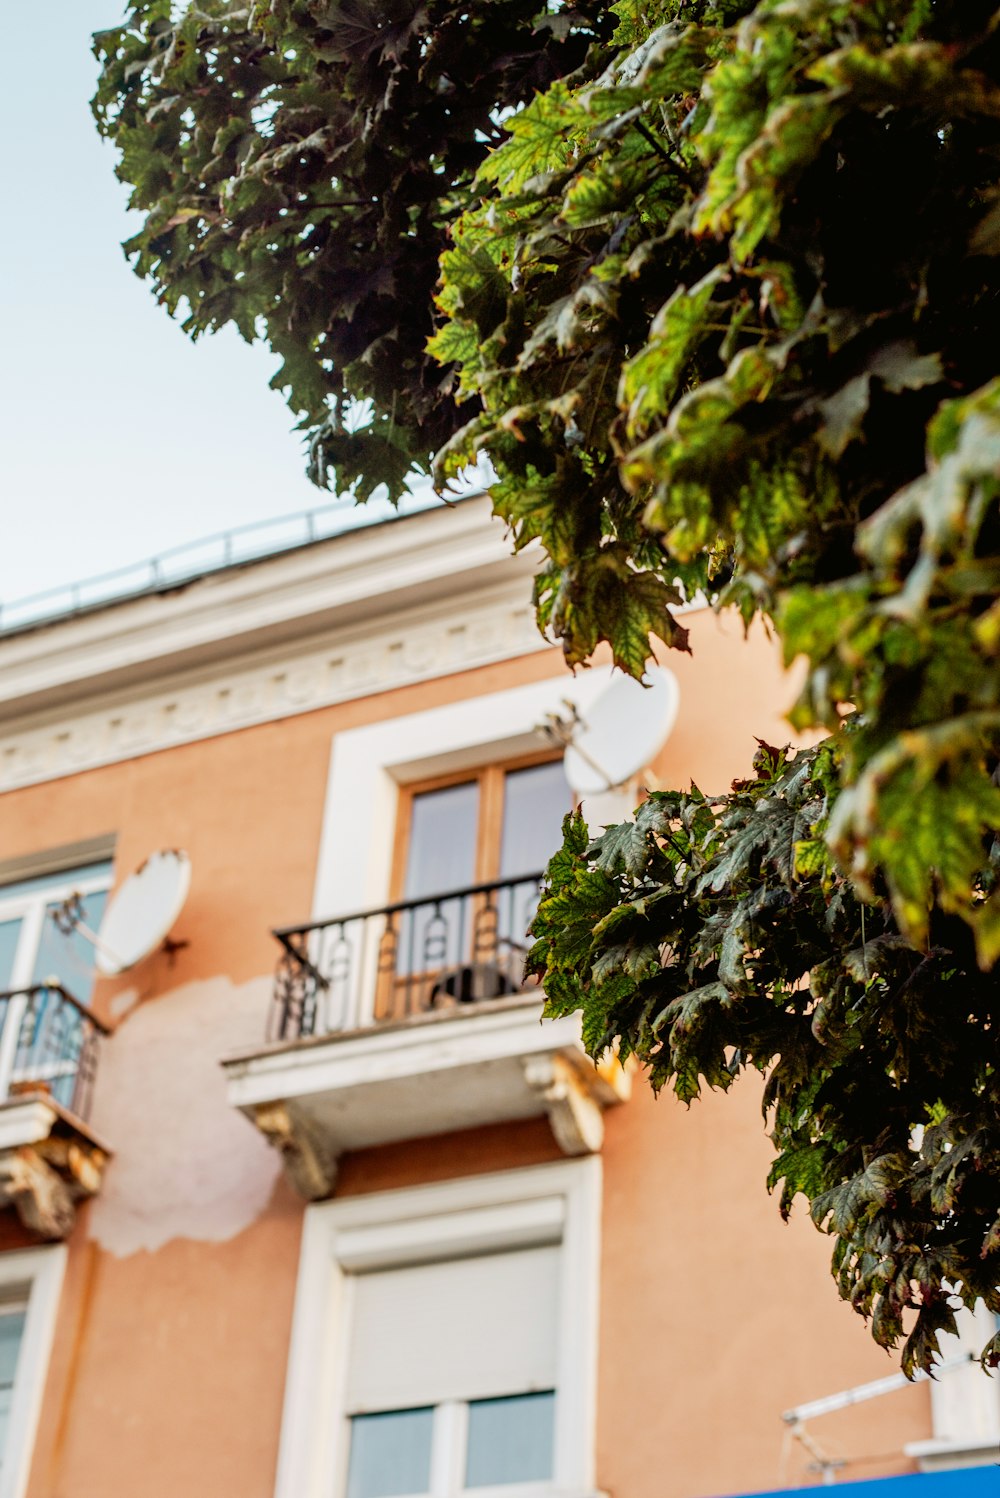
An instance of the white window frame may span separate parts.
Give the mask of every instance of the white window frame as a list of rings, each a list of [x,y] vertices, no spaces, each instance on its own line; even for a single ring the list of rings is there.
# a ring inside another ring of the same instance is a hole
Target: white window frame
[[[980,1301],[973,1311],[960,1305],[956,1310],[957,1335],[940,1335],[940,1356],[942,1364],[966,1354],[968,1361],[939,1374],[931,1383],[932,1439],[908,1443],[905,1454],[916,1458],[922,1471],[946,1470],[957,1467],[995,1464],[1000,1438],[1000,1374],[984,1370],[978,1361],[981,1350],[997,1330],[997,1319]]]
[[[68,1250],[64,1243],[38,1248],[0,1254],[0,1287],[12,1291],[23,1287],[27,1302],[25,1323],[17,1360],[6,1446],[0,1471],[0,1498],[22,1498],[27,1488],[34,1445],[42,1404]]]
[[[77,892],[84,900],[87,895],[109,891],[113,885],[114,873],[110,858],[102,857],[92,862],[108,862],[107,872],[82,879],[76,877],[72,868],[65,870],[65,878],[48,880],[44,871],[28,873],[24,880],[47,880],[36,890],[5,898],[0,885],[0,924],[16,920],[22,923],[7,991],[16,993],[32,986],[35,962],[42,936],[47,908],[52,904],[62,902]],[[22,995],[10,1001],[0,1034],[0,1098],[7,1095],[11,1082],[15,1080],[14,1065],[21,1028],[28,1002],[27,997]],[[67,1073],[65,1068],[53,1068],[53,1076]],[[16,874],[10,880],[11,884],[23,882]]]
[[[314,1204],[306,1209],[290,1347],[275,1498],[344,1498],[349,1427],[344,1396],[353,1273],[548,1243],[561,1245],[553,1480],[477,1491],[476,1498],[580,1498],[593,1493],[600,1252],[601,1161],[595,1157],[507,1171]],[[440,1405],[441,1418],[457,1423],[450,1439],[436,1445],[453,1458],[462,1445],[458,1422],[465,1417],[465,1407]]]

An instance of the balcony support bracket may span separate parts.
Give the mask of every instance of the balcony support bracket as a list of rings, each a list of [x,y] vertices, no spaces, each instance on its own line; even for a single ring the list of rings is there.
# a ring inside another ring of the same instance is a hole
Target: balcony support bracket
[[[557,1052],[529,1057],[524,1062],[525,1078],[529,1086],[540,1094],[544,1102],[553,1134],[562,1152],[571,1156],[598,1152],[602,1146],[604,1134],[603,1108],[599,1096],[596,1071],[592,1079],[563,1055]]]
[[[107,1153],[91,1142],[54,1134],[37,1142],[0,1150],[0,1206],[13,1205],[25,1227],[40,1238],[62,1240],[73,1230],[77,1201],[95,1195],[100,1186],[107,1159]]]
[[[271,1145],[281,1152],[286,1173],[293,1187],[308,1200],[322,1200],[332,1193],[337,1173],[337,1155],[324,1138],[320,1130],[294,1105],[283,1100],[259,1105],[254,1114],[256,1124]]]

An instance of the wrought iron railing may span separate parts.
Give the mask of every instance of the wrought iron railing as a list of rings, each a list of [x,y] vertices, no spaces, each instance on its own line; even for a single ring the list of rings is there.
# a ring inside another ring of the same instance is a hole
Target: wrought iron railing
[[[8,1098],[29,1094],[46,1094],[83,1120],[89,1115],[101,1037],[109,1031],[93,1013],[56,982],[0,993],[0,1094]]]
[[[524,991],[524,960],[529,943],[528,928],[535,911],[542,874],[538,873],[423,897],[273,932],[283,949],[277,971],[268,1038],[291,1039],[390,1022]]]

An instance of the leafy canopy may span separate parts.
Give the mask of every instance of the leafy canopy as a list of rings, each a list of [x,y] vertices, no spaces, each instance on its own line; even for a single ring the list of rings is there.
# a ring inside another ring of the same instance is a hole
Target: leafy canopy
[[[653,637],[687,648],[669,605],[697,591],[767,619],[808,672],[794,723],[830,732],[821,747],[794,757],[762,745],[756,780],[721,794],[650,796],[635,820],[590,844],[577,821],[551,866],[531,959],[556,1014],[579,1008],[594,1053],[616,1039],[687,1100],[752,1068],[763,1069],[784,1211],[798,1192],[834,1240],[837,1280],[887,1347],[907,1334],[904,1367],[928,1366],[957,1297],[1000,1309],[998,1121],[1000,726],[1000,289],[1000,14],[991,0],[632,0],[536,10],[508,0],[457,7],[428,0],[277,0],[244,8],[205,3],[173,20],[168,0],[146,0],[98,44],[105,66],[96,107],[147,223],[130,247],[139,269],[194,333],[232,321],[282,354],[280,376],[312,437],[313,472],[364,494],[435,455],[442,487],[483,450],[498,471],[493,500],[519,546],[541,543],[537,615],[576,666],[606,640],[622,668],[641,675]],[[346,398],[371,400],[371,424],[352,438],[342,427]]]
[[[771,619],[789,661],[803,655],[809,670],[794,722],[831,731],[822,748],[793,757],[762,746],[757,781],[722,795],[651,796],[630,823],[589,844],[577,823],[551,867],[532,956],[554,1014],[580,1008],[594,1054],[616,1040],[688,1102],[706,1085],[725,1088],[747,1066],[763,1070],[783,1212],[798,1192],[834,1239],[837,1282],[887,1347],[905,1335],[904,1368],[928,1367],[958,1298],[1000,1309],[1000,1138],[996,1062],[1000,896],[996,892],[1000,733],[1000,382],[997,378],[1000,107],[1000,11],[974,0],[761,0],[749,3],[620,0],[616,55],[534,99],[478,173],[480,200],[462,214],[443,262],[438,353],[458,352],[461,391],[482,409],[437,457],[442,478],[485,446],[502,478],[493,493],[520,546],[539,539],[547,556],[536,601],[575,665],[605,636],[625,669],[641,672],[645,630],[683,645],[665,611],[679,585]]]
[[[472,411],[456,393],[454,371],[442,370],[425,349],[434,324],[432,300],[446,228],[469,199],[472,176],[501,134],[500,119],[581,61],[590,44],[613,29],[604,4],[583,0],[570,12],[538,16],[539,0],[478,0],[470,7],[443,0],[209,0],[179,6],[171,0],[134,0],[123,23],[94,37],[102,72],[93,106],[100,130],[120,149],[119,177],[131,186],[130,206],[144,215],[142,229],[124,246],[136,270],[193,337],[232,323],[246,339],[265,338],[282,362],[271,384],[284,390],[310,438],[310,467],[315,480],[366,497],[383,482],[396,497],[413,468],[427,468],[431,454]],[[371,402],[371,417],[359,431],[346,417],[355,402]]]

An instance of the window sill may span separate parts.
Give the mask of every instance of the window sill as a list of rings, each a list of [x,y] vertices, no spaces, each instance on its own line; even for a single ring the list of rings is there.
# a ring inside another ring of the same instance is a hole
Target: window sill
[[[937,1438],[908,1443],[904,1448],[905,1455],[917,1461],[920,1471],[927,1473],[995,1464],[1000,1454],[1000,1431],[995,1436],[959,1439]]]
[[[587,1488],[568,1487],[557,1483],[532,1482],[524,1483],[462,1489],[460,1498],[610,1498],[610,1495],[602,1490]]]

